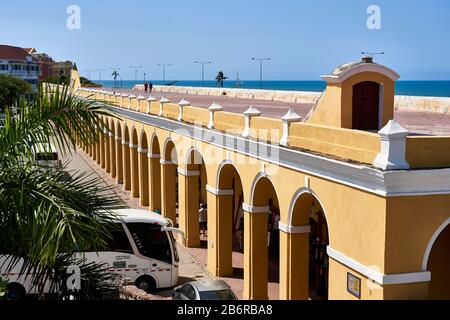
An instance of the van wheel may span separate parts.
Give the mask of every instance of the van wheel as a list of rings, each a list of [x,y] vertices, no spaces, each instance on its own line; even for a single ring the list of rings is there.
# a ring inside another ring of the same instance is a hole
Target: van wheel
[[[135,286],[139,289],[144,291],[147,293],[151,293],[156,289],[156,285],[155,280],[151,277],[142,277],[138,279],[137,279],[135,283]]]
[[[5,296],[6,300],[11,301],[17,301],[22,300],[25,298],[26,294],[25,288],[21,285],[16,283],[14,283],[9,285],[8,284]]]

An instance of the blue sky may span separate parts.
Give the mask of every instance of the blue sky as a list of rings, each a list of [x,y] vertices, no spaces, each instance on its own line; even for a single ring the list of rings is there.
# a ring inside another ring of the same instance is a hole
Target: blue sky
[[[274,80],[319,80],[321,75],[329,72],[339,64],[360,59],[360,51],[384,51],[386,55],[375,59],[399,72],[404,80],[425,79],[450,79],[450,1],[446,0],[347,0],[343,1],[323,0],[280,0],[276,1],[256,0],[172,0],[168,1],[140,0],[117,1],[95,0],[22,1],[2,0],[0,26],[0,43],[36,48],[60,60],[74,60],[82,73],[86,70],[120,67],[124,79],[134,79],[134,72],[129,67],[133,65],[143,65],[139,78],[145,70],[149,78],[161,79],[161,70],[156,65],[160,63],[170,63],[174,65],[167,70],[167,79],[177,80],[198,79],[202,76],[200,66],[194,64],[194,60],[210,60],[214,63],[207,67],[206,78],[211,80],[220,69],[233,79],[238,69],[243,80],[259,79],[259,65],[251,61],[251,57],[271,57],[272,61],[265,66],[264,78]],[[368,30],[366,23],[368,16],[366,9],[373,3],[381,8],[382,30]],[[67,7],[74,4],[81,8],[81,30],[66,29]],[[109,69],[102,78],[108,78]]]

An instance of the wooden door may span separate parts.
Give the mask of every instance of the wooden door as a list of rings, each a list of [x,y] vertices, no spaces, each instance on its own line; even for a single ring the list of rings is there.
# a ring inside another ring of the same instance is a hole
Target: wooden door
[[[378,83],[367,81],[354,85],[353,90],[353,129],[370,131],[371,130],[379,131],[379,113],[380,91],[380,87]]]

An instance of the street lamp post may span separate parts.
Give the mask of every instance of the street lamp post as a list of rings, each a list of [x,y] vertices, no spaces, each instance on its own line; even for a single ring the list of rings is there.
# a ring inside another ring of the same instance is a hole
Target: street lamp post
[[[94,71],[98,71],[99,73],[99,80],[100,84],[102,81],[101,77],[102,78],[101,74],[102,76],[102,72],[107,71],[104,69],[98,69]]]
[[[146,72],[142,73],[144,74],[144,83],[146,83]]]
[[[265,61],[269,61],[272,59],[270,58],[252,58],[253,61],[259,61],[260,63],[260,87],[262,90],[263,86],[263,62]]]
[[[205,64],[210,64],[213,62],[209,61],[196,61],[193,63],[197,64],[201,64],[202,66],[202,84],[203,88],[205,86],[204,75],[204,68]]]
[[[163,86],[165,83],[165,71],[166,67],[169,67],[173,65],[169,64],[158,64],[158,66],[163,68]]]
[[[130,66],[130,69],[134,69],[135,71],[135,86],[137,83],[137,75],[138,69],[142,69],[142,66]]]
[[[95,70],[85,70],[85,74],[86,72],[88,76],[88,80],[91,80],[91,73],[97,71]]]

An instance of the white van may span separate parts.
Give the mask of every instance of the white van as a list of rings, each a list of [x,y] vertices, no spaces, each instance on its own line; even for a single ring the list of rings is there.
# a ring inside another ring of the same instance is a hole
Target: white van
[[[45,167],[62,168],[62,162],[59,158],[59,154],[56,148],[53,144],[47,143],[40,143],[33,145],[31,149],[32,149],[33,161],[37,164],[41,166]]]
[[[157,288],[170,288],[177,285],[179,272],[179,257],[173,232],[182,232],[174,228],[171,221],[157,214],[144,210],[127,209],[114,212],[120,220],[117,221],[118,228],[112,232],[112,239],[105,250],[101,252],[82,252],[74,254],[80,258],[86,258],[86,263],[105,263],[111,272],[119,275],[128,284],[133,284],[146,292],[150,292]],[[9,282],[6,294],[7,299],[16,300],[27,294],[37,294],[36,289],[32,287],[28,277],[19,277],[20,269],[23,264],[19,262],[8,274],[3,273],[8,264],[2,264],[11,257],[0,254],[0,277]]]

